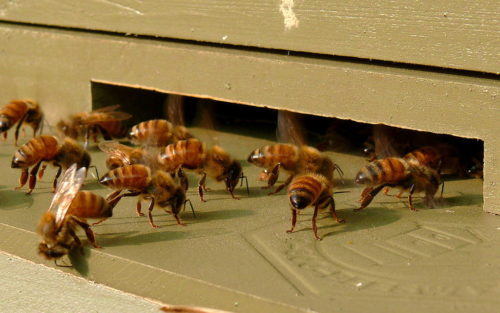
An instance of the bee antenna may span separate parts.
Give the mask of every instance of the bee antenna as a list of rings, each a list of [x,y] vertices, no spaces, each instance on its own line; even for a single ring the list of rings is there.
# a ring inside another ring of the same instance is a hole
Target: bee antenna
[[[91,165],[93,166],[89,166],[89,168],[94,168],[95,172],[96,172],[97,180],[99,183],[100,179],[97,168],[95,165]]]
[[[190,200],[191,199],[186,199],[184,203],[184,209],[185,211],[186,204],[188,201],[190,206],[194,217],[196,218],[196,217],[192,203]]]
[[[241,182],[240,187],[243,186],[243,181],[244,179],[246,183],[247,195],[249,195],[249,191],[248,180],[246,176],[242,173],[241,172],[240,180],[241,178]]]
[[[335,169],[338,173],[341,179],[342,184],[345,184],[342,178],[343,178],[344,174],[344,173],[340,167],[339,168],[338,164],[335,164]]]

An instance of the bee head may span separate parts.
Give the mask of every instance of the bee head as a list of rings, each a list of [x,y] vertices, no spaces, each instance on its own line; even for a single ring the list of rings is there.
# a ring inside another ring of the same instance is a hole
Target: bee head
[[[355,179],[355,182],[359,184],[367,184],[371,182],[371,178],[369,176],[366,172],[361,170],[361,171],[358,172]]]
[[[228,170],[226,180],[226,184],[227,188],[233,191],[239,182],[242,176],[242,169],[241,164],[237,161],[233,161],[229,167]]]
[[[185,191],[181,188],[177,188],[171,197],[166,200],[157,203],[161,207],[171,206],[172,212],[172,213],[176,214],[180,212],[186,200]]]
[[[263,153],[259,150],[261,149],[256,149],[248,156],[247,161],[247,162],[252,164],[257,165],[259,164],[262,157],[263,157]]]
[[[0,115],[0,132],[4,132],[8,130],[12,125],[12,124],[6,116],[2,115],[1,117]]]
[[[47,260],[51,260],[60,258],[69,253],[69,249],[60,245],[49,246],[49,245],[44,242],[41,242],[38,247],[38,251],[39,255],[47,259]]]
[[[312,200],[307,194],[304,190],[298,189],[296,190],[292,190],[289,195],[290,203],[294,209],[296,209],[300,210],[305,208],[311,204]]]

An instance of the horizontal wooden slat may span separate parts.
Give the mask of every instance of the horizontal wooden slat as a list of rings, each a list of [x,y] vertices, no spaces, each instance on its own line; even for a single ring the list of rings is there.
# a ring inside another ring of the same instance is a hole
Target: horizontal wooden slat
[[[9,1],[0,1],[0,20],[12,21],[174,38],[208,42],[308,52],[452,68],[500,74],[500,13],[498,0],[458,1],[434,0],[417,1],[325,0],[301,1],[287,0],[240,0],[173,0],[169,1],[101,0],[80,1],[72,0],[25,0]]]
[[[218,99],[226,101],[360,121],[481,139],[485,140],[485,209],[500,213],[500,165],[498,140],[500,108],[500,82],[496,80],[380,66],[279,55],[260,52],[245,52],[212,47],[49,29],[10,25],[0,25],[0,40],[4,43],[0,60],[0,103],[19,97],[34,97],[44,104],[49,121],[54,121],[64,114],[91,108],[90,80],[153,89],[171,93]]]

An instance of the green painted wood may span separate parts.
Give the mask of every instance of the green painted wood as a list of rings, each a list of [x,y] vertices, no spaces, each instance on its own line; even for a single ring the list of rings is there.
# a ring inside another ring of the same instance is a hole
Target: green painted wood
[[[474,1],[460,0],[451,2],[444,0],[407,1],[387,0],[380,1],[360,0],[341,1],[323,0],[305,1],[295,0],[216,0],[202,1],[196,0],[148,1],[122,0],[95,0],[87,1],[65,0],[19,0],[15,1],[1,0],[0,5],[0,20],[97,30],[234,45],[288,50],[443,67],[500,74],[500,13],[498,0],[486,0]]]

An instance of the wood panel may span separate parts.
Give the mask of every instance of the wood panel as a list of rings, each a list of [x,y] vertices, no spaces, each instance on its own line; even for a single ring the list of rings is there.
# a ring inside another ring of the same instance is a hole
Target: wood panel
[[[465,0],[450,1],[442,0],[408,1],[386,0],[381,1],[359,0],[338,1],[324,0],[303,1],[297,0],[240,0],[206,0],[139,1],[133,0],[96,0],[84,1],[66,0],[12,1],[2,0],[0,4],[0,19],[4,20],[78,28],[193,40],[197,41],[298,51],[453,68],[500,74],[500,13],[498,0],[469,1]]]
[[[154,89],[172,93],[217,99],[233,102],[373,123],[382,123],[394,126],[485,140],[485,210],[500,213],[500,164],[497,135],[500,129],[498,123],[500,108],[500,82],[497,80],[370,65],[278,55],[260,52],[246,52],[194,45],[56,30],[11,25],[0,27],[0,37],[4,44],[0,61],[0,102],[16,97],[36,97],[46,106],[49,120],[53,121],[62,114],[90,108],[90,80]]]

